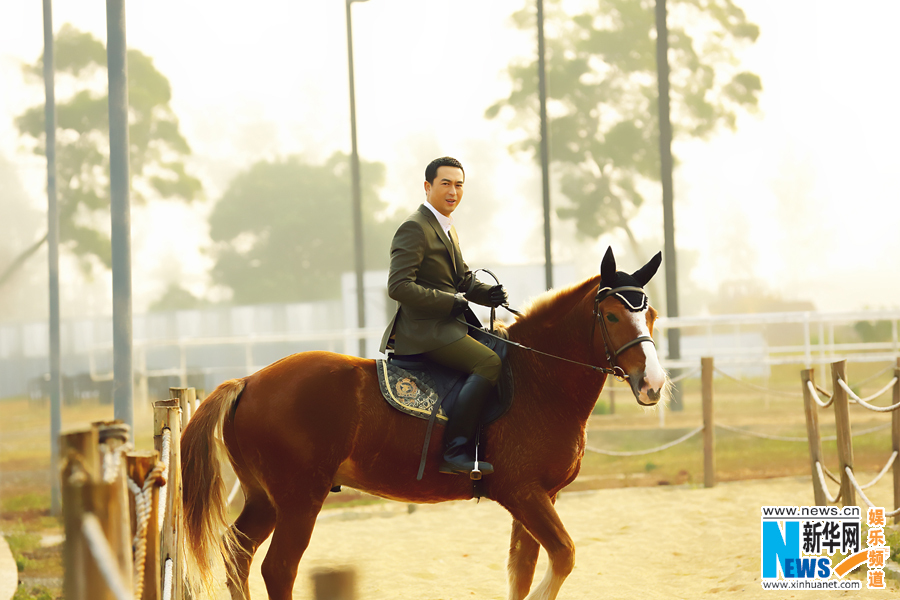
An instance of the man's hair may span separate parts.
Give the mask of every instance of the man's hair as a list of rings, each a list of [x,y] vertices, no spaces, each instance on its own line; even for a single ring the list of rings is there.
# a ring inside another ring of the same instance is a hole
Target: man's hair
[[[456,167],[462,170],[465,176],[465,172],[463,166],[457,159],[447,156],[435,159],[426,167],[425,174],[425,179],[429,184],[433,184],[435,178],[436,178],[439,167],[444,166]]]

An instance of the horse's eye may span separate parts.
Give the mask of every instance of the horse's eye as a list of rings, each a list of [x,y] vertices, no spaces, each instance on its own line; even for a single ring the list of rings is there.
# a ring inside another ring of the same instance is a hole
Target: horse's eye
[[[607,320],[611,323],[617,323],[619,320],[615,315],[611,314],[607,314],[606,316]]]

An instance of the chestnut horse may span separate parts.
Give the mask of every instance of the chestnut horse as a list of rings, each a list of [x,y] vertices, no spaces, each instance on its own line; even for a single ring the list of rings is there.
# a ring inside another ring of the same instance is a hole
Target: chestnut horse
[[[229,589],[234,599],[249,599],[248,572],[253,555],[262,542],[275,531],[261,568],[270,600],[290,600],[299,562],[310,540],[319,510],[333,486],[342,485],[405,503],[431,503],[472,498],[473,485],[469,478],[438,473],[442,448],[441,434],[432,435],[426,472],[421,482],[415,479],[427,422],[394,410],[382,399],[373,360],[314,350],[289,356],[247,377],[223,382],[199,407],[184,432],[181,445],[184,486],[185,526],[194,585],[212,589],[211,563],[225,558]],[[651,339],[656,313],[641,290],[659,266],[660,254],[633,274],[618,272],[610,250],[601,264],[601,274],[562,291],[551,291],[536,299],[507,329],[509,339],[529,348],[513,346],[507,356],[515,382],[515,397],[509,412],[483,429],[485,456],[497,471],[481,480],[482,494],[504,506],[513,517],[508,565],[509,599],[554,599],[574,565],[574,544],[553,506],[558,492],[577,477],[585,447],[586,425],[611,367],[629,379],[638,404],[652,407],[665,395],[668,384]],[[229,528],[225,488],[216,451],[221,437],[245,495],[244,509]],[[529,595],[540,547],[547,551],[550,565],[543,582]]]

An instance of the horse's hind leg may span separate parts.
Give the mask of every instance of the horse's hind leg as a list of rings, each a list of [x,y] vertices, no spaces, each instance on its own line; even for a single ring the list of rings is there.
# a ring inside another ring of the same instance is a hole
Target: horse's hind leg
[[[309,543],[317,516],[328,493],[331,482],[327,481],[321,488],[320,493],[305,494],[301,497],[290,497],[286,499],[276,499],[279,505],[287,508],[278,511],[272,541],[262,565],[262,573],[270,600],[292,600],[292,590],[297,573],[299,562]]]
[[[540,547],[539,543],[534,539],[521,522],[513,519],[508,566],[509,592],[509,600],[522,600],[528,593],[532,583]]]
[[[232,600],[250,600],[248,580],[250,565],[254,555],[259,546],[271,533],[274,528],[276,520],[276,512],[274,506],[262,490],[253,490],[247,493],[244,506],[242,511],[232,526],[236,538],[243,552],[238,552],[235,558],[234,572],[239,588],[229,577],[228,586]]]
[[[548,553],[550,563],[547,573],[539,585],[527,596],[526,600],[555,600],[562,584],[574,567],[574,542],[566,531],[553,505],[553,499],[539,492],[532,494],[525,494],[521,500],[506,505],[513,517],[522,523],[528,531]]]

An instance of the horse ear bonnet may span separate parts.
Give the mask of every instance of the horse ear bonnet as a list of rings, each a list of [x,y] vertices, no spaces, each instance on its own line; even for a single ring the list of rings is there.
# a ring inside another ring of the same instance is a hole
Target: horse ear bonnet
[[[617,271],[614,257],[610,246],[604,256],[601,266],[601,283],[598,296],[604,291],[614,288],[623,287],[643,287],[655,273],[661,261],[661,253],[659,253],[644,266],[633,274]],[[646,293],[635,291],[622,291],[615,294],[625,307],[634,312],[639,312],[647,308],[649,303]]]
[[[642,287],[645,286],[656,273],[661,263],[662,257],[662,253],[658,252],[650,261],[632,274],[635,279],[641,283],[638,284]]]

